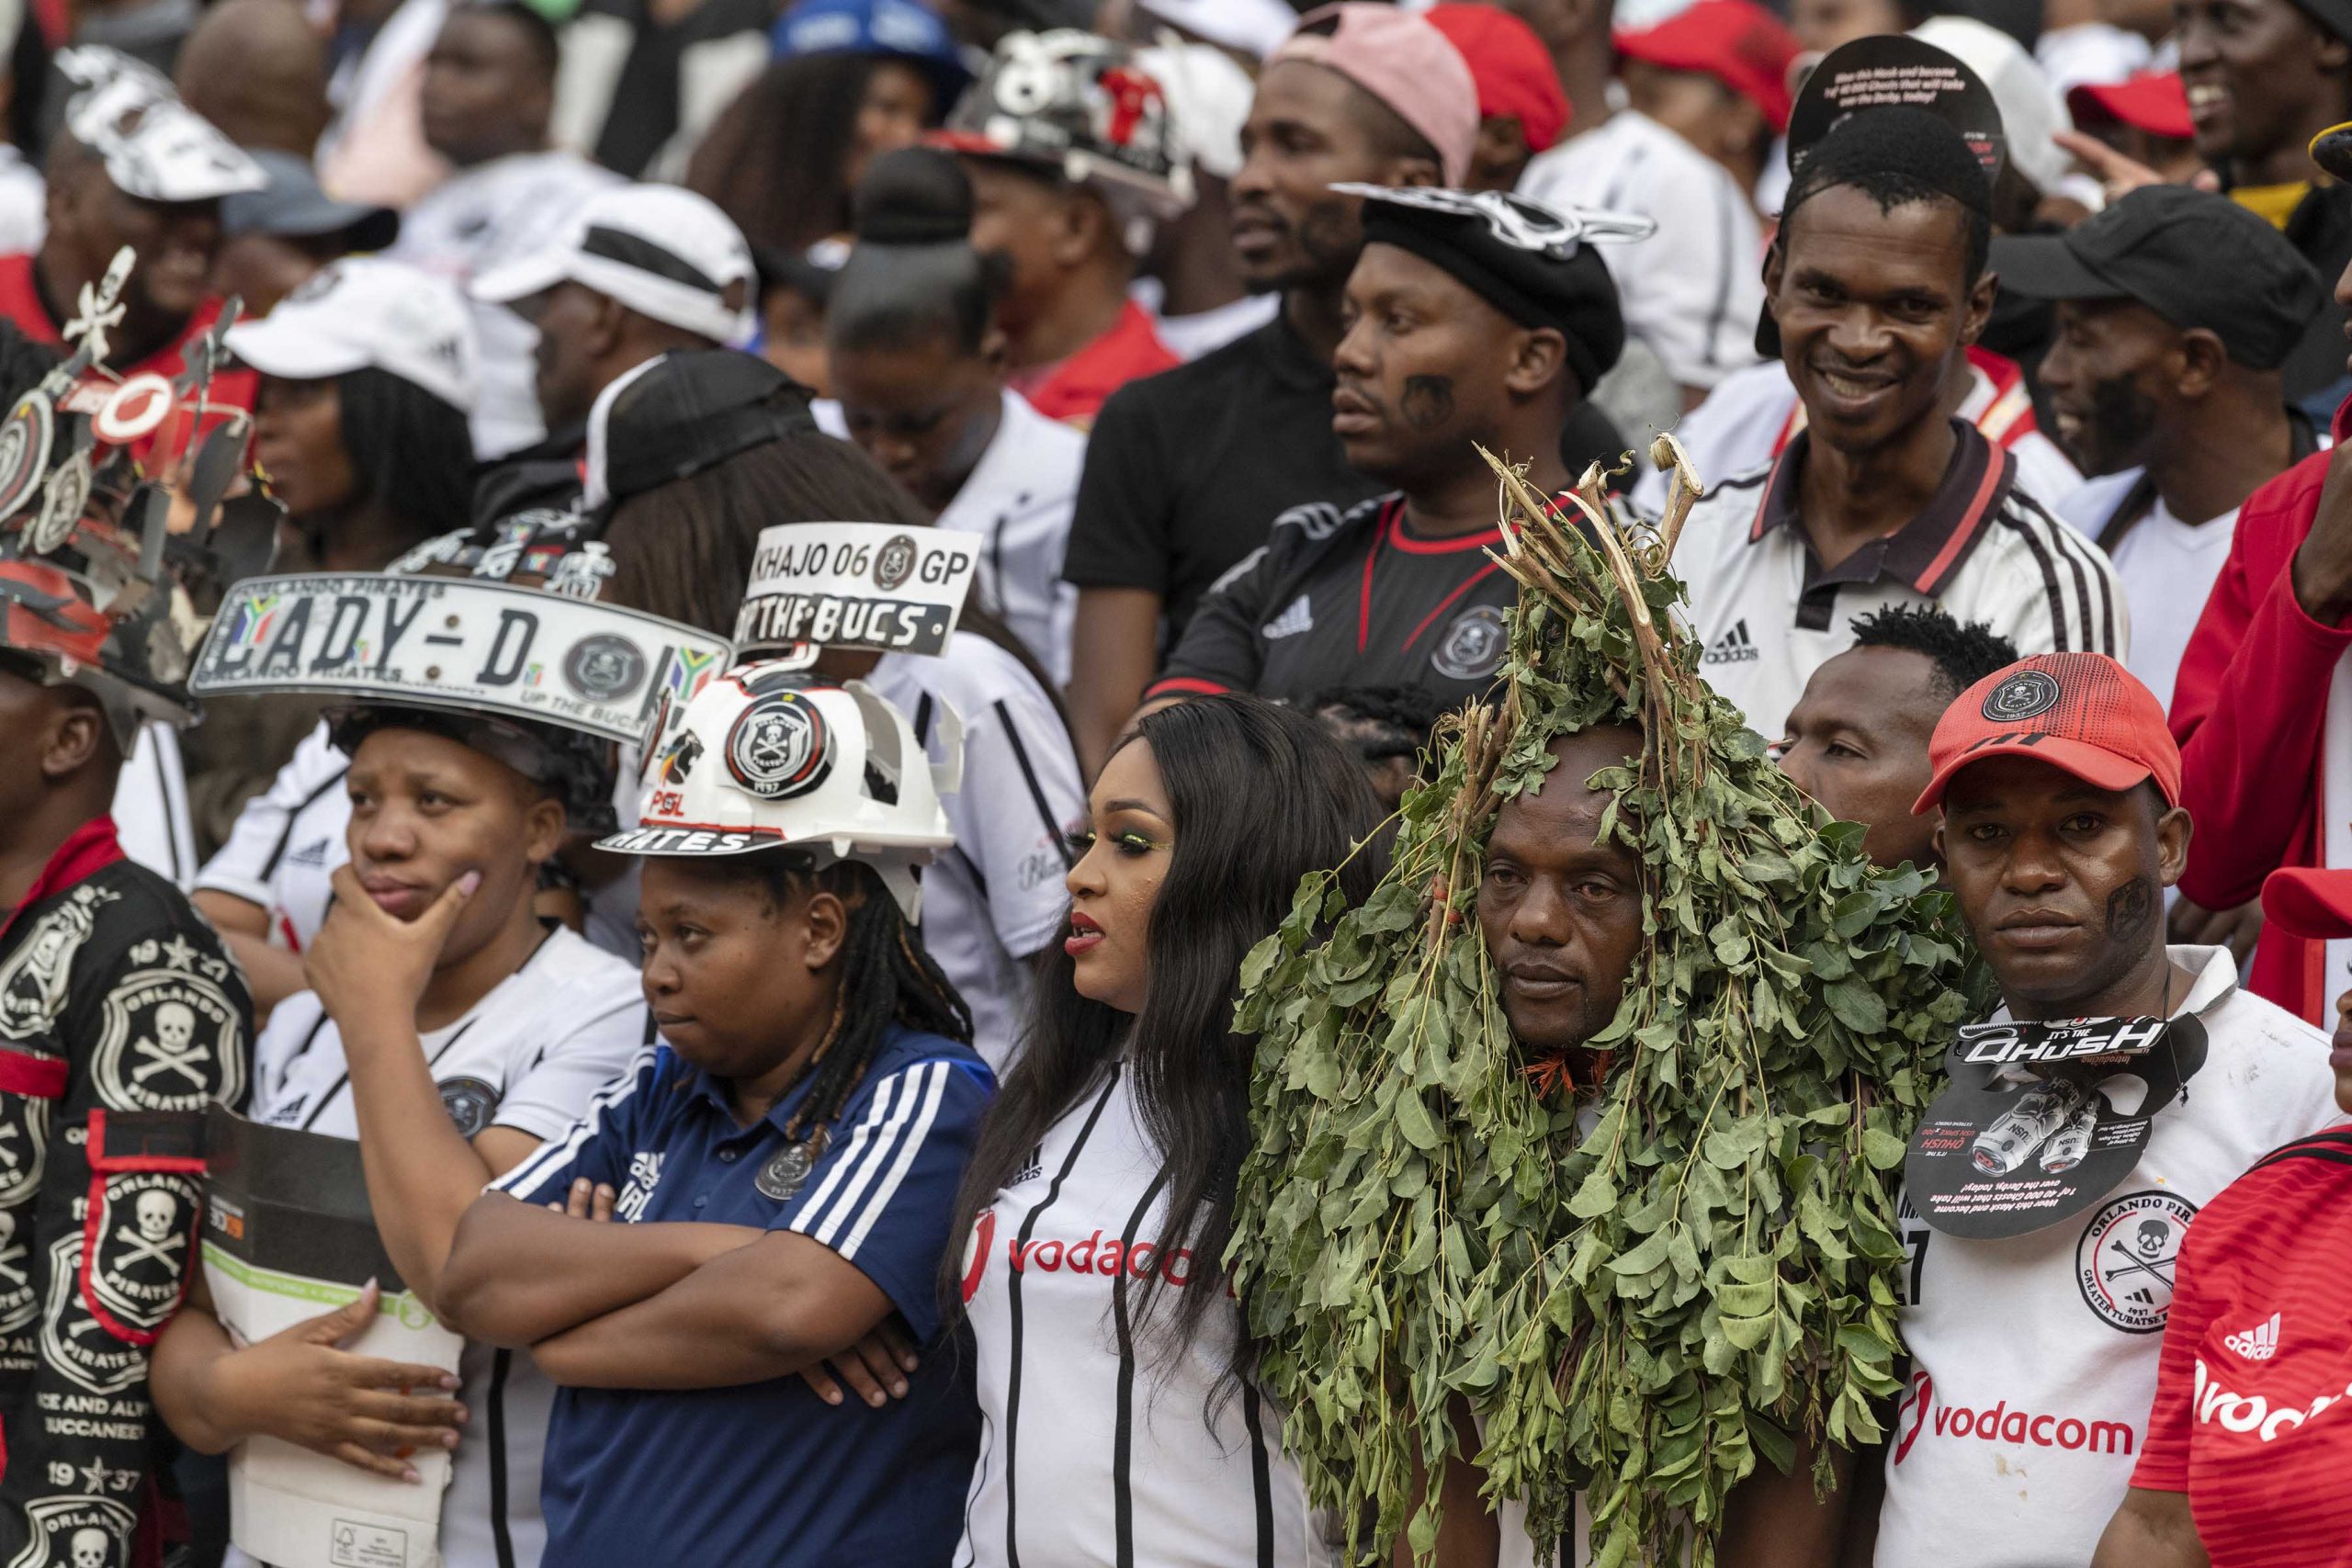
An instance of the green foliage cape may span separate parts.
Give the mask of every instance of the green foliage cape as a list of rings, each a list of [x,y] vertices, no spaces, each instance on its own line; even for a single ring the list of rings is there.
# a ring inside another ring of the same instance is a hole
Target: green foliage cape
[[[1521,585],[1501,704],[1449,719],[1437,781],[1407,798],[1392,871],[1361,908],[1349,909],[1329,874],[1303,882],[1291,918],[1247,960],[1238,1023],[1258,1035],[1251,1128],[1228,1262],[1312,1495],[1352,1521],[1372,1518],[1379,1551],[1407,1525],[1415,1456],[1460,1453],[1448,1404],[1459,1399],[1478,1416],[1487,1500],[1524,1498],[1537,1540],[1566,1535],[1578,1490],[1588,1493],[1595,1563],[1712,1562],[1727,1492],[1762,1460],[1789,1468],[1798,1435],[1859,1446],[1883,1435],[1871,1403],[1894,1393],[1900,1246],[1891,1190],[1945,1044],[1984,995],[1956,910],[1917,869],[1873,870],[1856,825],[1826,825],[1698,671],[1699,649],[1670,614],[1683,592],[1667,564],[1696,486],[1678,451],[1660,444],[1679,476],[1666,524],[1621,532],[1588,474],[1578,504],[1599,548],[1502,466],[1508,570]],[[1540,1091],[1508,1030],[1474,913],[1486,842],[1501,803],[1539,784],[1555,738],[1617,721],[1642,728],[1639,762],[1594,776],[1614,797],[1602,825],[1643,861],[1645,940],[1615,1018],[1589,1045],[1614,1055],[1595,1096]],[[1408,1537],[1426,1557],[1439,1525],[1433,1488]]]

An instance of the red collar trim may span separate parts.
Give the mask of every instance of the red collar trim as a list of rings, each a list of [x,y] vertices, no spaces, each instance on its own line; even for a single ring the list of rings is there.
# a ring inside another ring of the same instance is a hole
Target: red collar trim
[[[18,904],[0,922],[0,938],[4,938],[25,909],[76,885],[108,865],[125,859],[111,815],[102,815],[81,825],[58,847]]]
[[[1405,553],[1422,555],[1444,555],[1500,546],[1504,541],[1499,526],[1467,535],[1434,538],[1413,534],[1407,524],[1405,508],[1400,498],[1391,506],[1387,520],[1385,543]]]

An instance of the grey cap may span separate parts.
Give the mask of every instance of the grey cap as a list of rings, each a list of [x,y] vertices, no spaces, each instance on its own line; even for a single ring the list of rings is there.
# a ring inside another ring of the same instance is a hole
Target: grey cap
[[[262,169],[267,182],[261,189],[225,197],[221,209],[222,231],[231,237],[256,233],[287,238],[314,238],[347,231],[353,252],[376,252],[389,248],[399,233],[400,215],[390,208],[334,200],[325,194],[309,160],[283,151],[254,150],[246,154]]]

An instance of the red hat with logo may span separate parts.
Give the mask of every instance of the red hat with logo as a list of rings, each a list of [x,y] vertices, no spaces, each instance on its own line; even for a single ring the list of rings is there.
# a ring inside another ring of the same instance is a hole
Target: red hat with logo
[[[1481,117],[1517,118],[1530,152],[1542,152],[1555,144],[1570,118],[1571,107],[1542,39],[1524,20],[1490,4],[1437,4],[1422,14],[1425,20],[1447,37],[1468,65],[1476,91]]]
[[[2352,870],[2300,867],[2278,869],[2270,874],[2262,886],[2261,900],[2266,918],[2290,934],[2316,942],[2352,937]]]
[[[2168,728],[2163,706],[2149,689],[2111,657],[2089,652],[2063,652],[2030,657],[1976,682],[1946,708],[1929,742],[1930,781],[1912,809],[1918,815],[1939,806],[1951,778],[1971,763],[2005,755],[2028,756],[2060,769],[2099,789],[2120,792],[2153,780],[2168,805],[2179,804],[2182,771],[2180,751]]]
[[[2105,123],[2119,123],[2156,136],[2185,141],[2194,134],[2184,87],[2178,72],[2142,72],[2118,83],[2081,83],[2067,91],[2067,107],[2078,128],[2089,130]]]
[[[1614,41],[1619,54],[1668,69],[1698,72],[1713,77],[1731,91],[1757,104],[1776,132],[1786,130],[1792,109],[1789,67],[1801,51],[1796,38],[1774,14],[1751,0],[1698,0],[1656,26],[1617,33]]]

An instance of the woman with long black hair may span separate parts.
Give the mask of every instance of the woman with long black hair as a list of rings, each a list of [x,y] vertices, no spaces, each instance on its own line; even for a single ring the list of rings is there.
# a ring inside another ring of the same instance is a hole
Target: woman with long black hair
[[[1029,1032],[983,1128],[957,1203],[958,1288],[976,1343],[978,1395],[986,1427],[959,1564],[1169,1562],[1297,1565],[1331,1561],[1280,1438],[1281,1419],[1250,1381],[1251,1354],[1221,1266],[1246,1129],[1251,1045],[1230,1029],[1242,958],[1286,915],[1302,874],[1336,866],[1352,902],[1374,886],[1381,855],[1364,843],[1382,816],[1359,763],[1306,715],[1254,699],[1219,696],[1147,714],[1113,753],[1094,787],[1071,871],[1069,933],[1041,972]]]

